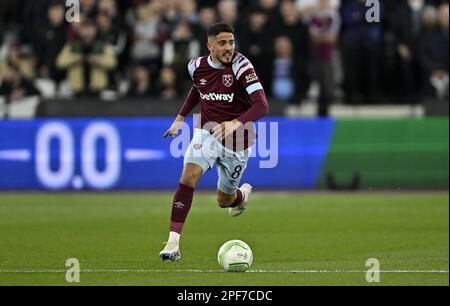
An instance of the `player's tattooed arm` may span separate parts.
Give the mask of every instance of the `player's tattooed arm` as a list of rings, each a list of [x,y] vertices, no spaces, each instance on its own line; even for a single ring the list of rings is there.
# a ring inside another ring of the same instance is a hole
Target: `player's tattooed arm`
[[[184,118],[186,117],[179,115],[178,114],[171,126],[163,135],[164,139],[165,138],[170,135],[175,138],[176,137],[177,137],[180,130],[184,121]]]

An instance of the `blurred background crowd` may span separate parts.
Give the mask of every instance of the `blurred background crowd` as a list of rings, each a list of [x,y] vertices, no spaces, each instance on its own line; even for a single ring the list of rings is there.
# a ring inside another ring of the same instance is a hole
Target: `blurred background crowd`
[[[448,0],[383,0],[369,2],[379,2],[379,22],[367,22],[366,16],[371,7],[363,0],[114,0],[80,0],[80,22],[67,22],[66,17],[69,8],[64,0],[0,0],[0,94],[7,104],[30,95],[38,95],[42,99],[89,99],[118,100],[139,99],[146,103],[164,100],[183,99],[191,85],[186,66],[190,58],[209,54],[206,45],[206,28],[216,21],[226,21],[235,27],[237,49],[252,61],[268,96],[289,105],[298,105],[313,97],[319,105],[318,116],[328,116],[328,105],[335,103],[355,105],[366,104],[419,104],[429,100],[448,101],[448,69],[449,7]]]

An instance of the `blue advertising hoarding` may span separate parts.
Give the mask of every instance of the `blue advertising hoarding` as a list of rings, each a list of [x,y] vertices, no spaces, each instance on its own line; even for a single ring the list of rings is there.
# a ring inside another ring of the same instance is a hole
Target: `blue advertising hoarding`
[[[182,170],[183,154],[191,137],[186,138],[184,142],[179,139],[163,138],[162,135],[172,123],[172,118],[152,118],[113,118],[12,120],[0,120],[0,190],[141,190],[172,189],[176,187]],[[335,123],[330,119],[312,119],[306,120],[279,118],[272,117],[263,119],[255,125],[258,137],[242,181],[248,181],[256,188],[287,188],[310,189],[317,186],[321,169],[325,160]],[[205,174],[198,187],[212,189],[217,186],[217,174],[215,168]],[[185,132],[192,137],[192,128]],[[186,122],[192,127],[192,119]]]

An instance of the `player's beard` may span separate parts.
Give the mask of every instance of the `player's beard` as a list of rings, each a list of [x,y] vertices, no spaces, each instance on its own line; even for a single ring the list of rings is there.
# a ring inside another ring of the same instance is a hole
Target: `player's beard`
[[[225,66],[229,66],[232,62],[233,52],[227,52],[223,53],[223,56],[218,60]]]

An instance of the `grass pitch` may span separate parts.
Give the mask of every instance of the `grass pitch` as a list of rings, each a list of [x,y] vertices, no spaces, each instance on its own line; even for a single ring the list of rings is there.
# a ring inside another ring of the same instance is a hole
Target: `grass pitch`
[[[228,217],[227,210],[218,208],[213,193],[197,193],[181,238],[181,262],[162,262],[157,256],[167,238],[172,195],[168,193],[40,194],[22,194],[10,193],[0,194],[0,285],[258,285],[449,285],[449,192],[435,193],[266,193],[255,191],[245,213],[237,218]],[[249,244],[254,254],[254,262],[249,271],[244,273],[226,273],[217,265],[217,252],[221,244],[230,239],[241,239]],[[68,258],[76,258],[80,261],[81,274],[79,283],[67,283],[65,277],[67,268],[65,264]],[[366,283],[366,261],[370,258],[379,259],[381,272],[379,283]]]

